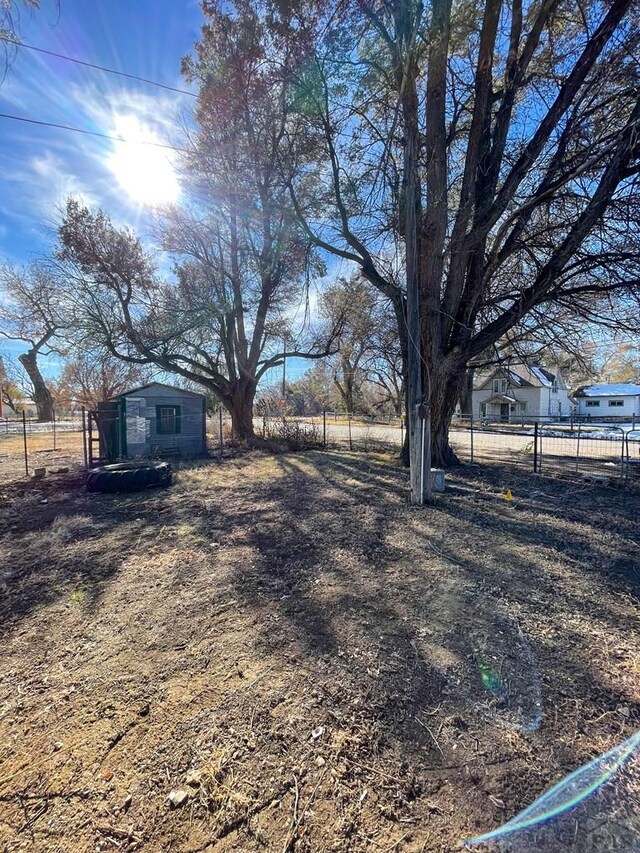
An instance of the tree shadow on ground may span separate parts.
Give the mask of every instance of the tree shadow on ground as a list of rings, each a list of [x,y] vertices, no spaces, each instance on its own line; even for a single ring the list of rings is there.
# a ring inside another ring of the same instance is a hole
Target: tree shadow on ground
[[[602,682],[602,670],[592,666],[593,649],[585,641],[585,623],[597,620],[599,632],[617,638],[632,630],[633,615],[611,596],[636,591],[632,576],[618,574],[628,558],[610,551],[626,548],[639,500],[594,492],[578,506],[570,504],[571,486],[519,483],[516,493],[532,492],[513,509],[500,500],[501,473],[481,472],[476,487],[462,469],[453,476],[453,488],[428,508],[407,507],[405,475],[390,460],[341,453],[274,456],[272,476],[210,488],[206,474],[219,464],[186,466],[184,483],[192,471],[202,478],[203,495],[186,487],[126,496],[72,494],[40,517],[37,537],[17,536],[12,552],[16,575],[6,579],[0,612],[10,630],[35,609],[79,588],[86,590],[86,614],[96,611],[105,588],[118,576],[129,557],[171,541],[201,555],[202,567],[220,563],[212,544],[228,554],[243,553],[230,572],[229,593],[254,618],[255,630],[247,639],[253,655],[268,662],[286,657],[315,670],[342,705],[373,721],[386,738],[415,756],[416,748],[426,749],[430,767],[451,764],[456,744],[482,718],[512,731],[524,731],[537,712],[538,687],[546,714],[542,726],[553,727],[549,711],[567,701],[585,700],[587,719],[630,706],[630,726],[639,714],[626,687]],[[201,567],[187,562],[173,567],[166,594],[176,595]],[[616,510],[616,544],[605,543],[595,525],[608,506]],[[189,618],[205,620],[215,594],[190,603]],[[479,740],[474,759],[482,763],[492,752],[493,728]],[[52,530],[56,517],[89,519],[81,523]],[[603,547],[609,548],[610,566],[602,571]],[[437,713],[444,728],[434,729],[428,722]],[[537,741],[542,749],[548,744],[548,731]]]

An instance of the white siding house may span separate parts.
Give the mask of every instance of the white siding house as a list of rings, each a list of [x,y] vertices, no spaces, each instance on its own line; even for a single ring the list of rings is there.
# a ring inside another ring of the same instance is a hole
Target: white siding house
[[[640,385],[629,383],[618,383],[587,386],[578,390],[575,395],[578,406],[578,415],[595,419],[614,417],[627,418],[640,417]]]
[[[473,415],[482,419],[507,422],[513,420],[569,416],[573,407],[566,385],[558,370],[554,373],[537,365],[512,364],[497,367],[476,377],[472,394]]]

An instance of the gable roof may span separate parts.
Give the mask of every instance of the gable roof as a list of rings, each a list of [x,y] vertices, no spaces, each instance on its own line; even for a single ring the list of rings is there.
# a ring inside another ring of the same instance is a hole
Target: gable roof
[[[506,378],[512,387],[532,388],[551,387],[558,378],[548,370],[537,365],[530,366],[523,364],[513,364],[509,365],[497,365],[492,372],[481,375],[474,385],[474,390],[479,390],[491,380],[497,377]]]
[[[128,390],[117,395],[113,399],[117,399],[128,396],[153,387],[158,387],[170,390],[178,394],[185,394],[197,397],[203,397],[206,395],[185,389],[154,381]]]
[[[640,396],[640,385],[632,383],[615,383],[613,384],[604,384],[585,386],[577,390],[575,394],[576,397],[586,397],[609,396],[621,397],[622,396]]]

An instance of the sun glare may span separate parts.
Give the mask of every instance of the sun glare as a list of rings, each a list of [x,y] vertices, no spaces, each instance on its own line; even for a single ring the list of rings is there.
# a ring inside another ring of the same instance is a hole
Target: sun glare
[[[144,127],[135,116],[118,116],[115,121],[114,134],[131,142],[114,142],[114,150],[108,160],[108,165],[122,188],[132,200],[139,204],[152,206],[170,203],[176,201],[180,191],[179,183],[172,163],[171,152],[165,149],[134,143],[145,142],[160,142],[159,138],[149,129]]]

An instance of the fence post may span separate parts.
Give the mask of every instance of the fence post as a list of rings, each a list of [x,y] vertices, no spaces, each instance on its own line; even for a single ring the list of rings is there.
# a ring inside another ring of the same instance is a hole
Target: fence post
[[[471,413],[470,418],[470,461],[472,465],[474,462],[474,420],[473,413]]]
[[[57,448],[56,443],[56,418],[55,407],[53,407],[52,410],[52,415],[53,421],[52,419],[53,429],[53,448],[55,452]]]
[[[81,408],[82,429],[83,445],[84,468],[88,471],[88,456],[87,445],[86,422],[86,413],[85,408],[83,405]]]
[[[323,449],[327,450],[326,449],[327,444],[326,439],[326,409],[323,409]]]
[[[351,413],[348,413],[348,421],[349,443],[349,448],[351,452],[353,450],[352,439],[351,417]]]
[[[581,429],[581,425],[582,424],[578,423],[578,429],[576,449],[576,473],[580,472],[579,471],[579,457],[580,445]]]
[[[534,473],[538,473],[538,421],[536,420],[534,424],[534,446],[533,465],[533,469]]]
[[[25,463],[25,468],[26,476],[29,476],[28,456],[27,443],[26,415],[25,411],[22,412],[23,428],[24,457]]]
[[[402,416],[400,418],[400,439],[401,453],[404,445],[404,422]]]
[[[222,407],[220,407],[219,414],[219,458],[222,459],[223,453],[223,418]]]

